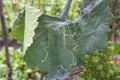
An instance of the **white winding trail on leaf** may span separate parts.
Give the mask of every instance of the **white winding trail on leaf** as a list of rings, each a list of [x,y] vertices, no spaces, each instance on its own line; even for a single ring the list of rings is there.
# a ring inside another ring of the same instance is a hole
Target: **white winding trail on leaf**
[[[44,47],[45,52],[47,53],[44,59],[40,61],[42,62],[42,63],[46,61],[48,57],[48,53],[46,49]]]

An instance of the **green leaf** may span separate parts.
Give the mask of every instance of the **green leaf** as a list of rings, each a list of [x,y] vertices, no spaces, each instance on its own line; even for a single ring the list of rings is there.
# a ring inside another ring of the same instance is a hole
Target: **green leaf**
[[[30,6],[25,6],[25,12],[26,10],[25,15],[25,24],[24,37],[24,54],[25,52],[29,46],[30,46],[33,41],[33,36],[35,35],[34,31],[38,24],[37,19],[38,21],[38,17],[40,17],[43,12],[44,11],[42,11],[39,9],[34,8]]]
[[[32,44],[32,39],[35,33],[34,32],[35,27],[36,28],[38,23],[37,22],[38,17],[42,14],[42,11],[40,9],[36,9],[32,7],[28,6],[25,6],[25,10],[20,12],[12,22],[11,26],[12,28],[12,33],[11,31],[10,36],[16,39],[21,43],[23,43],[23,38],[24,40],[25,45],[24,43],[25,47],[24,45],[24,53],[29,45],[30,47],[31,42]]]
[[[25,18],[25,11],[23,10],[24,11],[20,11],[19,13],[12,22],[11,26],[12,28],[12,32],[10,34],[11,37],[18,40],[18,42],[22,43],[23,42],[24,34]]]
[[[42,14],[42,16],[40,16],[38,21],[39,23],[36,29],[35,30],[35,34],[33,38],[33,42],[28,48],[24,57],[24,62],[25,60],[29,68],[30,67],[36,67],[40,69],[40,71],[47,72],[48,72],[48,74],[46,80],[57,80],[55,79],[65,80],[65,79],[71,72],[70,70],[73,64],[74,66],[77,62],[77,65],[78,65],[82,64],[84,56],[84,55],[88,54],[92,54],[95,51],[101,51],[105,49],[106,49],[107,45],[106,40],[107,42],[107,32],[109,32],[109,28],[107,25],[107,21],[111,19],[112,15],[109,10],[108,5],[110,2],[110,0],[96,0],[98,1],[94,1],[89,4],[86,5],[84,9],[83,7],[83,14],[80,15],[77,19],[73,21],[63,20],[57,17],[55,17],[48,15]],[[76,62],[76,57],[77,59],[77,61]]]
[[[86,6],[83,11],[84,14],[81,14],[81,16],[79,16],[79,18],[74,21],[74,26],[75,24],[74,29],[75,27],[74,31],[76,34],[74,38],[76,41],[78,45],[78,50],[77,54],[78,60],[78,64],[80,64],[80,63],[85,61],[82,60],[84,60],[83,58],[85,54],[92,54],[94,50],[95,52],[96,50],[100,51],[104,51],[102,50],[106,49],[107,45],[106,40],[107,42],[107,33],[110,31],[108,25],[107,26],[107,21],[111,19],[112,17],[112,15],[110,11],[109,10],[108,6],[111,1],[112,0],[99,0],[95,2],[94,5],[91,5],[91,3]],[[73,26],[72,24],[71,26]]]
[[[72,46],[68,45],[69,42],[72,45],[73,45],[72,39],[69,39],[73,37],[71,36],[69,31],[70,31],[67,25],[70,22],[67,22],[56,17],[54,17],[46,15],[42,15],[39,19],[39,24],[35,31],[36,34],[35,34],[33,42],[29,48],[28,48],[24,57],[24,59],[29,67],[37,67],[42,71],[49,72],[48,76],[48,80],[50,80],[55,77],[56,73],[57,73],[57,69],[61,66],[65,71],[69,69],[70,69],[71,65],[74,65],[74,57],[73,52],[71,48]]]

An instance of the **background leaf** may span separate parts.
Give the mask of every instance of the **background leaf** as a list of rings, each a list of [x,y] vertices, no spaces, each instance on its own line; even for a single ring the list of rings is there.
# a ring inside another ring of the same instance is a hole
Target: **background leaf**
[[[10,32],[10,36],[13,38],[18,40],[18,42],[22,43],[23,42],[24,34],[25,18],[25,11],[24,10],[20,12],[19,13],[12,22],[11,24],[12,30],[12,32]]]

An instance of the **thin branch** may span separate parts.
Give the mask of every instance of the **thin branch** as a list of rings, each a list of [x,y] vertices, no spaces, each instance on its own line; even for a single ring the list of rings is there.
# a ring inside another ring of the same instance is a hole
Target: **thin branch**
[[[84,67],[82,66],[78,66],[80,67],[75,68],[74,72],[71,74],[70,74],[68,78],[64,80],[74,80],[72,78],[76,76],[76,78],[79,74],[80,73],[84,71]],[[77,80],[79,80],[78,78]]]
[[[3,12],[3,4],[1,0],[0,1],[0,17],[2,26],[3,36],[4,43],[6,55],[6,61],[8,68],[8,80],[13,80],[12,77],[12,67],[10,61],[10,56],[8,48],[8,38],[7,40],[8,36],[8,32],[7,32],[5,20]]]
[[[72,2],[72,0],[67,0],[66,4],[64,8],[59,17],[59,18],[63,19],[67,17],[65,16],[68,16],[69,9]]]
[[[92,2],[96,1],[94,0],[82,0],[81,9],[81,14],[84,14],[84,8],[89,4]]]

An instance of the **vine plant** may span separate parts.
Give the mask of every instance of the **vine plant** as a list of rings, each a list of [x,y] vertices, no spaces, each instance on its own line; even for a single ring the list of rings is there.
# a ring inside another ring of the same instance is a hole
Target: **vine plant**
[[[58,17],[53,16],[43,13],[43,11],[29,6],[26,6],[24,11],[20,12],[13,22],[12,25],[13,29],[10,35],[17,39],[18,39],[18,34],[20,38],[18,42],[22,42],[24,46],[24,51],[22,51],[26,54],[24,56],[24,60],[29,68],[39,68],[42,74],[47,74],[45,78],[45,80],[54,80],[58,79],[61,80],[65,80],[70,75],[74,72],[75,68],[80,66],[84,64],[84,59],[83,59],[86,54],[91,54],[95,51],[102,51],[106,49],[107,45],[107,34],[110,30],[107,23],[112,17],[112,15],[110,11],[108,6],[111,1],[112,0],[83,0],[82,2],[81,13],[78,17],[78,18],[72,21],[67,19],[66,18],[72,0],[67,0],[67,2],[63,11]]]

